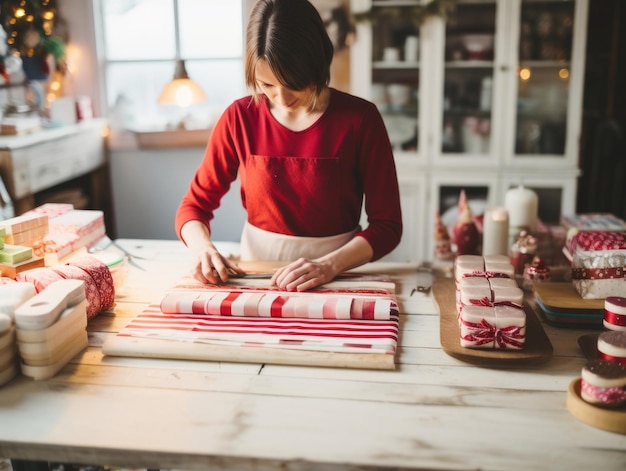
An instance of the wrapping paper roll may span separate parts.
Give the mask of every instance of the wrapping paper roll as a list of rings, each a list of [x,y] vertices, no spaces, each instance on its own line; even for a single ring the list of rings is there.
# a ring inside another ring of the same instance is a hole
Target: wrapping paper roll
[[[29,282],[33,284],[37,293],[42,291],[52,283],[64,279],[59,274],[48,268],[40,268],[42,267],[18,273],[15,279],[18,281]]]
[[[113,306],[115,297],[115,289],[112,275],[108,267],[100,260],[91,256],[85,256],[68,261],[68,264],[44,268],[39,268],[25,271],[18,274],[16,281],[28,282],[34,285],[37,294],[53,282],[65,279],[77,279],[84,280],[86,296],[88,301],[87,318],[91,319],[101,312]]]
[[[604,327],[610,330],[626,331],[626,298],[617,296],[610,296],[605,299],[605,303],[603,323]]]
[[[84,256],[70,261],[67,265],[72,265],[80,268],[87,272],[93,279],[99,290],[101,300],[100,301],[100,311],[103,311],[113,306],[115,297],[115,291],[113,277],[107,265],[97,258],[89,256]]]
[[[86,310],[88,320],[96,316],[101,310],[101,297],[98,286],[92,276],[87,272],[81,268],[70,265],[61,265],[51,268],[51,269],[66,279],[76,279],[84,281],[85,289],[85,294],[88,304]]]

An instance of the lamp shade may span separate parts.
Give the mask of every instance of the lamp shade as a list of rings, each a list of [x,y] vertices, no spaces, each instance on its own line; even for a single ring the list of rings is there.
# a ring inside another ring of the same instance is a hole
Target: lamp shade
[[[184,61],[177,61],[176,70],[173,80],[167,83],[159,96],[158,103],[164,105],[172,105],[182,107],[187,107],[197,103],[203,102],[207,100],[207,96],[202,89],[197,83],[190,79],[186,71]]]

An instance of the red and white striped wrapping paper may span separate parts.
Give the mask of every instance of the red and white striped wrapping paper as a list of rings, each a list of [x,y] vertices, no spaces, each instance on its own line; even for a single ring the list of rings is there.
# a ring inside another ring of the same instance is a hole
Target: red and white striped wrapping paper
[[[345,289],[337,290],[321,289],[304,292],[287,292],[272,288],[256,288],[237,286],[214,286],[209,285],[196,289],[174,289],[166,293],[160,304],[161,311],[167,314],[203,314],[225,316],[342,319],[388,320],[393,313],[398,314],[398,305],[394,295],[383,289]]]
[[[285,349],[348,353],[381,353],[394,355],[396,351],[399,331],[399,316],[396,312],[387,320],[363,320],[311,319],[248,317],[217,316],[202,314],[164,314],[158,305],[151,305],[119,332],[118,337],[138,337],[245,347],[267,347]]]
[[[358,278],[347,281],[337,281],[303,293],[282,291],[259,280],[233,280],[227,285],[204,285],[182,282],[164,294],[161,302],[152,304],[116,335],[105,342],[103,352],[107,355],[227,361],[248,361],[265,363],[384,369],[394,369],[399,333],[399,317],[394,283],[386,281]]]

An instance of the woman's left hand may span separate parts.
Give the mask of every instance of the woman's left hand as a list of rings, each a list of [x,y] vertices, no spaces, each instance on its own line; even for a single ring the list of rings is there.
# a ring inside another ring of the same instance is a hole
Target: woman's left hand
[[[271,280],[273,285],[283,290],[290,291],[305,291],[331,281],[337,274],[332,265],[328,262],[324,263],[303,258],[298,259],[298,260],[278,269],[274,274]]]

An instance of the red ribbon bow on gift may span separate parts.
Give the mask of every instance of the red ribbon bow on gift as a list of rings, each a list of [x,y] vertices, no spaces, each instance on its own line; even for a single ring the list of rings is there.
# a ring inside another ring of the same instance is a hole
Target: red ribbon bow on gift
[[[518,326],[510,326],[503,328],[497,328],[483,318],[479,323],[469,322],[462,319],[461,322],[474,331],[469,334],[461,337],[464,340],[473,342],[478,346],[493,342],[500,348],[507,348],[508,345],[518,348],[522,348],[524,344],[524,337],[521,332],[522,327]]]

